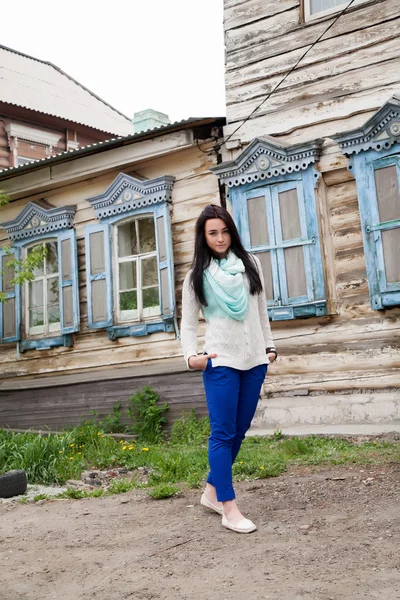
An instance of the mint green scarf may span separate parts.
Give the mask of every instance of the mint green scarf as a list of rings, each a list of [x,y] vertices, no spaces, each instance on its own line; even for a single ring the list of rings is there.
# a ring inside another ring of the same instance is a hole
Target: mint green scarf
[[[212,258],[209,266],[204,272],[204,276],[211,289],[214,299],[219,307],[230,317],[240,321],[245,319],[248,309],[248,292],[245,286],[244,277],[245,268],[243,262],[234,253],[230,251],[226,259],[218,260]],[[209,305],[208,299],[206,299]]]

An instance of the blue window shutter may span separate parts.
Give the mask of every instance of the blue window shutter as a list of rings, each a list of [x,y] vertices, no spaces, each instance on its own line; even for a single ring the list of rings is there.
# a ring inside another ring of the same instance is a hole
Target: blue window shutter
[[[21,293],[19,284],[13,285],[11,282],[14,276],[14,272],[6,267],[8,260],[13,258],[20,259],[20,247],[15,247],[10,250],[9,256],[4,250],[0,250],[0,290],[6,294],[6,302],[0,302],[0,343],[16,342],[20,340],[21,320]]]
[[[79,294],[78,271],[76,233],[75,229],[70,229],[58,234],[59,277],[60,316],[61,324],[61,335],[69,334],[78,331],[80,323],[79,314]]]
[[[389,221],[381,221],[379,213],[375,174],[376,170],[390,166],[395,167],[397,172],[397,185],[400,190],[400,157],[395,155],[381,156],[373,150],[352,157],[352,169],[356,180],[360,211],[368,283],[369,287],[371,306],[373,310],[380,310],[400,305],[400,282],[388,282],[385,263],[383,243],[383,236],[386,231],[400,228],[400,219]]]
[[[96,329],[108,327],[113,324],[113,305],[112,282],[111,257],[111,227],[109,223],[96,224],[85,226],[86,277],[87,287],[87,303],[88,327],[92,329]]]
[[[163,319],[169,319],[173,318],[174,312],[174,306],[173,283],[174,279],[173,272],[172,245],[169,209],[167,204],[155,210],[157,248],[158,254],[159,277],[160,293],[160,300],[161,312]]]

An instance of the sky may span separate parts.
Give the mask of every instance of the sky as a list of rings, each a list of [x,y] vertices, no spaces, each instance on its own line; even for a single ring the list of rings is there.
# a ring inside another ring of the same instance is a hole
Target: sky
[[[20,0],[16,2],[6,2],[2,8],[2,23],[0,44],[54,64],[131,119],[137,111],[150,108],[167,113],[172,121],[194,117],[225,116],[224,74],[223,0],[110,0],[69,0],[64,2],[44,0]]]

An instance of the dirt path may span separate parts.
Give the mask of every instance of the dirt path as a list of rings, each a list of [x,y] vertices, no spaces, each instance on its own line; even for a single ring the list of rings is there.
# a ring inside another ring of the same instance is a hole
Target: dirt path
[[[113,497],[81,500],[47,501],[40,505],[0,505],[0,600],[117,600],[121,599],[148,600],[260,600],[345,600],[397,600],[400,595],[400,464],[370,467],[305,468],[292,470],[278,478],[237,484],[239,503],[259,526],[257,533],[241,536],[222,529],[218,515],[204,511],[198,504],[199,492],[192,491],[173,499],[161,501],[149,500],[144,489]]]

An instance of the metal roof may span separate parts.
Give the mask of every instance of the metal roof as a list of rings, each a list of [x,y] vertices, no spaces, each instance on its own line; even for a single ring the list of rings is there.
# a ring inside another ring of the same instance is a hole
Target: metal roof
[[[130,119],[112,107],[53,64],[32,57],[0,45],[0,102],[22,107],[42,113],[55,116],[115,135],[122,136],[133,133],[133,125]]]
[[[129,135],[91,144],[76,150],[72,150],[66,151],[14,167],[11,167],[0,170],[0,181],[15,176],[28,171],[33,171],[45,166],[70,160],[77,158],[83,155],[93,154],[139,141],[145,139],[152,138],[182,129],[186,129],[208,125],[215,123],[216,126],[224,126],[226,122],[226,117],[215,117],[193,118],[179,121],[149,130]]]

